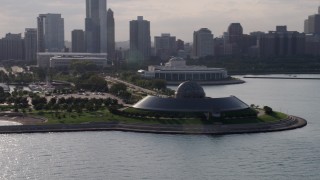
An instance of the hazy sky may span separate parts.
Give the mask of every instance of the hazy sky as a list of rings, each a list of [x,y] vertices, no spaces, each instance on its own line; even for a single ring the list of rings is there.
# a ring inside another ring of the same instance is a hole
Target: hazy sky
[[[162,33],[170,33],[178,38],[188,41],[192,41],[192,37],[193,31],[203,27],[207,27],[213,32],[215,36],[221,36],[231,22],[240,22],[244,28],[244,32],[247,33],[254,31],[265,31],[274,30],[276,25],[287,25],[289,30],[303,31],[303,23],[307,16],[316,13],[320,2],[319,0],[108,0],[108,7],[114,11],[116,24],[116,41],[123,41],[129,39],[129,21],[135,19],[140,15],[151,22],[151,36],[159,35]],[[71,32],[74,29],[84,29],[85,7],[85,0],[1,0],[0,13],[0,38],[9,32],[16,33],[22,33],[26,27],[36,27],[36,17],[41,13],[61,13],[65,21],[65,32],[66,40],[70,40]]]

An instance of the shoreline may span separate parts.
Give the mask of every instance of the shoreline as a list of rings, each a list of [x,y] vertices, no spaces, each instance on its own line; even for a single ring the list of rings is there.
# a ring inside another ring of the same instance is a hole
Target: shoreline
[[[200,85],[227,85],[238,84],[242,84],[246,82],[243,80],[238,80],[234,79],[236,80],[232,80],[218,81],[194,81],[196,82]],[[167,81],[167,85],[178,85],[182,83],[183,82],[177,81]]]
[[[309,78],[293,77],[275,77],[259,76],[246,76],[243,78],[248,79],[288,79],[295,80],[293,79],[302,80],[320,80],[320,78]]]
[[[297,128],[301,128],[307,125],[307,121],[299,117],[293,116],[288,116],[288,118],[272,123],[241,124],[223,125],[218,124],[216,125],[158,125],[136,124],[124,124],[116,122],[104,123],[97,123],[77,124],[71,125],[71,124],[41,125],[31,125],[9,126],[0,126],[0,134],[17,134],[40,133],[53,133],[74,132],[97,131],[112,131],[129,132],[142,133],[165,134],[170,134],[193,135],[219,135],[238,134],[261,133],[273,132],[297,129]]]

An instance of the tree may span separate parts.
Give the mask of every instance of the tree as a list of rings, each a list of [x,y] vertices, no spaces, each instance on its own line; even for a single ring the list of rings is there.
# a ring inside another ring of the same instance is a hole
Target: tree
[[[32,105],[36,106],[40,104],[43,105],[47,104],[47,99],[45,97],[41,97],[37,96],[33,98],[32,99]]]
[[[269,115],[273,113],[273,109],[271,107],[265,106],[263,107],[265,108],[263,108],[265,112],[265,113]]]
[[[127,91],[127,86],[125,84],[121,83],[115,83],[117,84],[113,84],[110,89],[110,93],[115,94],[113,95],[118,95],[119,93]]]
[[[152,88],[160,90],[162,89],[166,89],[167,85],[166,81],[164,80],[163,80],[156,79],[152,81]]]
[[[83,76],[80,78],[78,78],[77,82],[75,84],[77,89],[83,89],[91,91],[107,92],[108,90],[108,86],[107,81],[103,78],[97,75],[92,75],[88,78],[87,78]]]

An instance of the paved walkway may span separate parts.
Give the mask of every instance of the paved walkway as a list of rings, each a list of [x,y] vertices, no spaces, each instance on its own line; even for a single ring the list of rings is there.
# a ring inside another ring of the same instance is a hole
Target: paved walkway
[[[243,124],[229,125],[212,125],[208,126],[194,125],[156,125],[134,124],[123,124],[115,122],[107,123],[93,123],[85,124],[67,125],[63,124],[53,125],[42,125],[8,126],[4,126],[0,127],[0,134],[19,133],[33,133],[56,132],[68,132],[91,131],[118,131],[131,132],[146,133],[169,134],[183,134],[206,135],[219,135],[232,134],[253,133],[257,133],[272,132],[279,131],[290,130],[303,127],[307,125],[307,121],[301,118],[293,116],[289,116],[288,118],[278,122],[274,123]]]

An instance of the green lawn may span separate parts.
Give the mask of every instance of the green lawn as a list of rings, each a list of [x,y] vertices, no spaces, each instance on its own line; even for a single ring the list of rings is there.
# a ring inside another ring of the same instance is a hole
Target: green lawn
[[[70,113],[64,112],[56,112],[48,111],[36,112],[30,113],[33,115],[42,116],[48,119],[47,124],[77,124],[95,122],[115,122],[128,123],[151,124],[157,124],[180,125],[199,125],[212,124],[215,122],[221,122],[224,124],[242,124],[251,123],[270,122],[274,122],[287,117],[287,115],[279,112],[275,112],[271,115],[264,115],[257,118],[232,119],[228,119],[222,120],[218,119],[213,122],[213,121],[204,120],[200,118],[192,117],[194,118],[142,118],[126,117],[112,114],[107,110],[101,110],[96,112],[84,112],[80,114],[75,112]]]
[[[80,114],[73,112],[72,113],[62,112],[42,111],[42,113],[36,112],[35,112],[30,115],[35,115],[44,117],[48,119],[47,125],[48,124],[77,124],[93,122],[114,122],[131,123],[154,124],[203,124],[202,120],[200,119],[193,118],[185,119],[177,119],[161,118],[157,119],[153,118],[144,118],[146,119],[139,118],[125,117],[117,115],[112,114],[107,110],[100,110],[102,111],[92,112],[84,112]]]
[[[280,112],[274,112],[270,115],[266,115],[268,114],[259,117],[257,118],[263,122],[274,122],[278,121],[282,119],[284,119],[288,117],[289,116],[285,114]]]

